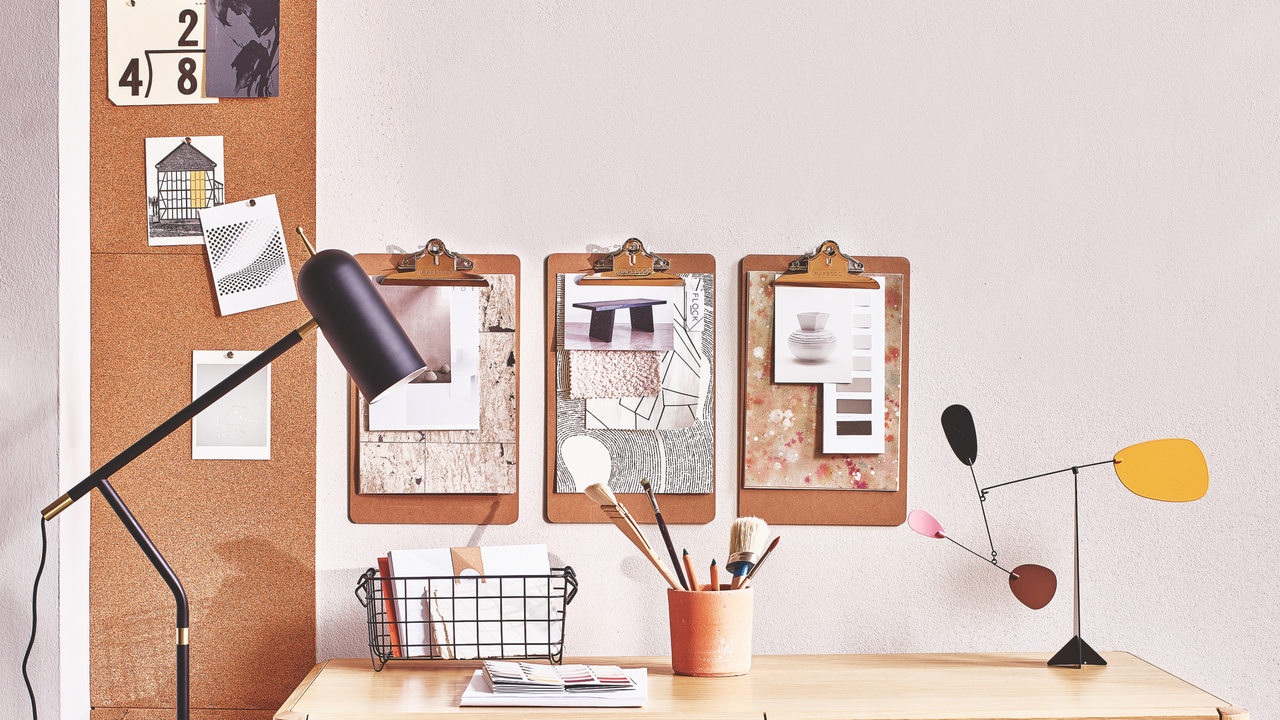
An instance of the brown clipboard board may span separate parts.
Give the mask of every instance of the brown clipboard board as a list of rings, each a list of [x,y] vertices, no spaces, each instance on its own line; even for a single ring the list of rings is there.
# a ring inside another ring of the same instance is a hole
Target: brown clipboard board
[[[847,525],[896,526],[905,522],[907,505],[907,460],[910,264],[905,257],[858,257],[869,273],[903,274],[900,416],[899,443],[899,477],[897,491],[882,491],[752,488],[746,488],[745,452],[747,395],[746,384],[748,341],[747,272],[785,272],[795,257],[787,255],[748,255],[740,262],[740,353],[739,360],[738,515],[759,517],[774,525]]]
[[[362,494],[358,492],[359,470],[359,411],[357,391],[353,382],[348,381],[348,518],[354,524],[513,524],[519,517],[519,466],[516,467],[516,492],[509,494]],[[514,353],[518,364],[520,341],[519,302],[520,284],[520,261],[516,255],[470,255],[477,274],[515,275],[515,322]],[[359,254],[354,257],[370,275],[396,274],[398,262],[405,256],[396,254]],[[519,372],[516,372],[517,403],[519,390]],[[516,445],[519,445],[519,422],[516,426]]]
[[[546,328],[546,436],[545,503],[544,516],[548,523],[612,523],[599,506],[581,493],[555,493],[556,449],[556,275],[587,272],[605,254],[584,254],[563,253],[548,255],[546,262],[547,293],[545,298]],[[713,469],[712,491],[705,494],[662,494],[659,502],[666,524],[703,524],[711,522],[715,516],[715,480]],[[708,254],[663,254],[671,263],[671,273],[702,273],[716,275],[715,257]],[[656,524],[645,493],[618,493],[617,497],[639,523]],[[716,431],[712,422],[713,444]]]

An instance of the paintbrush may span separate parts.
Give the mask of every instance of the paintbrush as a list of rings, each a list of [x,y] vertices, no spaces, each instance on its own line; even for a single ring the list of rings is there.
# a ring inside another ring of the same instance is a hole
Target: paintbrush
[[[647,495],[663,539],[674,567],[675,573],[684,590],[691,590],[681,570],[681,562],[674,549],[672,541],[666,524],[659,509],[655,494],[650,483],[647,478],[642,478],[641,484]]]
[[[751,569],[747,574],[742,584],[744,587],[749,585],[750,581],[762,566],[767,558],[777,546],[780,540],[780,535],[774,539],[755,565]]]
[[[659,571],[673,589],[681,589],[680,584],[675,576],[662,563],[640,531],[639,527],[609,488],[597,482],[585,488],[584,492],[588,498],[600,505],[601,509],[649,560]]]
[[[756,564],[767,538],[768,526],[764,520],[756,517],[736,518],[731,527],[730,555],[725,566],[733,577],[730,589],[739,589],[748,573]]]

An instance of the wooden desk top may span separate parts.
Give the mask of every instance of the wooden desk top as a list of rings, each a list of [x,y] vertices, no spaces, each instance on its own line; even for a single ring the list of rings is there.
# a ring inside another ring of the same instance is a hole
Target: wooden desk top
[[[1067,718],[1195,718],[1217,720],[1229,704],[1127,653],[1103,653],[1108,667],[1048,668],[1045,653],[794,656],[755,656],[750,674],[733,678],[696,678],[673,676],[667,657],[570,658],[565,661],[648,668],[649,703],[640,709],[574,708],[458,708],[461,693],[480,664],[476,661],[437,661],[389,662],[382,672],[374,672],[369,659],[335,659],[317,665],[274,717],[279,720],[409,720],[455,714],[477,719],[528,717],[711,719],[790,720],[884,719]],[[1224,717],[1247,719],[1247,713],[1237,707]]]

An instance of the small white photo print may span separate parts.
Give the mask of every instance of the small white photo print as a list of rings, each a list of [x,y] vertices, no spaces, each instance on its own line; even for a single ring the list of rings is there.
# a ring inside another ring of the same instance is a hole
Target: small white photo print
[[[192,420],[192,459],[270,460],[271,410],[270,364],[207,408]],[[260,352],[246,351],[194,351],[192,366],[192,395],[193,402],[257,356]]]

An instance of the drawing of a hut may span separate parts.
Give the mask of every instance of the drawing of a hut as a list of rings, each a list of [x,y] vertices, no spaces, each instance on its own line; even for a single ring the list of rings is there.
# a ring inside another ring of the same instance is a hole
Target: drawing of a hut
[[[223,184],[216,179],[217,164],[188,141],[184,141],[156,164],[156,172],[158,195],[152,201],[153,222],[151,235],[175,231],[189,231],[193,229],[199,234],[199,209],[223,205]]]

